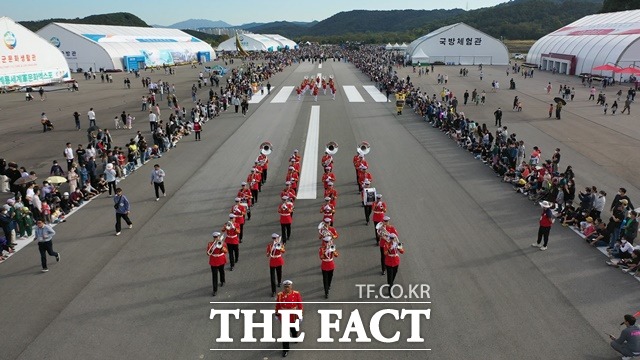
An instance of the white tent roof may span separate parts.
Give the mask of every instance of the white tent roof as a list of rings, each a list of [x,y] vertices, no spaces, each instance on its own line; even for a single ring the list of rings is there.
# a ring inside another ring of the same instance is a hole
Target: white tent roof
[[[393,45],[393,49],[399,49],[400,47],[400,46],[397,42]]]
[[[391,50],[393,47],[394,46],[390,43],[388,43],[385,47],[386,50]]]
[[[551,55],[556,54],[575,56],[576,64],[575,73],[592,72],[593,67],[609,63],[624,67],[637,63],[640,58],[640,9],[627,11],[591,15],[582,18],[539,39],[531,48],[527,56],[527,63],[541,64],[543,54]]]
[[[459,23],[455,24],[454,24],[447,26],[442,27],[431,32],[415,40],[409,44],[406,50],[407,54],[411,54],[413,51],[413,49],[426,40],[436,36],[441,33],[450,29],[458,25]]]
[[[423,52],[422,48],[419,48],[411,57],[412,61],[419,61],[428,60],[429,58],[429,56]]]
[[[276,51],[282,46],[281,43],[275,40],[269,36],[260,34],[244,33],[239,35],[240,41],[245,51]],[[232,36],[220,44],[217,49],[219,51],[236,51],[236,36]],[[276,35],[280,38],[290,41],[289,39]],[[291,43],[296,44],[292,40]]]
[[[279,47],[282,48],[294,49],[297,48],[297,44],[294,41],[282,36],[278,34],[266,34],[264,36],[269,38],[279,43]]]
[[[400,48],[402,49],[406,49],[408,46],[407,44],[403,42],[401,46],[400,44]]]

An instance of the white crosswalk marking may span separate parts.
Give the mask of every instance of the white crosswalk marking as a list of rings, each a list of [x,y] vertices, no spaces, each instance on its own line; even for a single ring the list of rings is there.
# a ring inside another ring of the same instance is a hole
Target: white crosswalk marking
[[[271,100],[271,103],[285,103],[290,96],[294,88],[294,86],[283,86],[276,96]]]
[[[364,98],[362,97],[358,91],[355,86],[348,85],[344,85],[343,88],[345,94],[350,102],[365,102]]]
[[[318,66],[318,69],[322,69],[323,65],[321,62]]]
[[[318,159],[319,137],[320,105],[312,105],[311,110],[309,124],[303,158],[297,199],[317,199],[317,179]]]
[[[366,85],[362,87],[367,91],[367,92],[373,99],[374,101],[379,102],[388,102],[388,100],[385,95],[385,94],[381,93],[375,86],[371,85]]]
[[[256,104],[261,102],[268,94],[265,90],[264,94],[261,94],[261,92],[259,92],[255,94],[253,94],[251,100],[249,100],[249,103],[252,104]],[[275,87],[272,86],[272,91]]]

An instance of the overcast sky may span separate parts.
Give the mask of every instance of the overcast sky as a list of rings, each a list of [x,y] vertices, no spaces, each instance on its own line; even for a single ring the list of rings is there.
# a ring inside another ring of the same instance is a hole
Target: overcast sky
[[[32,20],[40,20],[52,18],[80,18],[90,15],[117,12],[131,12],[149,24],[168,25],[192,18],[224,21],[232,25],[238,25],[251,22],[292,21],[304,21],[323,20],[339,12],[357,9],[371,10],[460,8],[465,9],[474,9],[496,5],[508,0],[450,0],[446,1],[424,0],[405,0],[397,2],[386,0],[348,1],[342,0],[246,0],[239,1],[167,0],[109,0],[80,2],[69,0],[30,0],[11,2],[11,6],[3,6],[3,14],[17,21]]]

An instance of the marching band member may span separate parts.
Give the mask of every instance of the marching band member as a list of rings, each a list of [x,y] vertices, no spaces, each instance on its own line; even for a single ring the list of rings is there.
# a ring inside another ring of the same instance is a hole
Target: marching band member
[[[282,238],[284,245],[290,239],[291,233],[292,215],[294,208],[293,203],[288,202],[288,196],[282,196],[282,204],[278,208],[278,213],[280,216],[280,221],[282,233]]]
[[[276,275],[277,277],[277,286],[280,287],[282,280],[282,267],[284,264],[284,260],[283,255],[286,251],[283,243],[282,245],[280,234],[273,233],[272,236],[272,241],[267,246],[266,250],[266,254],[269,259],[270,274],[271,286],[272,293],[271,294],[272,297],[276,295]]]
[[[324,218],[322,222],[318,225],[318,229],[319,239],[322,240],[329,235],[332,239],[332,241],[338,238],[339,236],[338,232],[337,231],[334,227],[330,225],[331,221],[331,218]]]
[[[334,183],[332,182],[328,182],[327,184],[328,188],[324,190],[324,197],[330,197],[331,199],[331,205],[335,208],[337,205],[337,199],[338,195],[337,191],[334,187]]]
[[[326,171],[326,168],[329,168],[330,172],[333,168],[333,158],[326,150],[325,153],[322,157],[321,161],[322,165],[325,169]]]
[[[317,102],[319,90],[317,85],[314,85],[313,87],[313,91],[314,101]]]
[[[258,183],[258,191],[261,192],[261,188],[264,181],[263,180],[263,168],[260,164],[259,161],[255,161],[254,163],[254,167],[257,171],[257,172],[260,176],[260,180]]]
[[[281,199],[283,196],[287,196],[289,201],[294,202],[296,199],[297,195],[295,191],[291,186],[293,184],[289,181],[285,181],[285,188],[281,191],[280,195]]]
[[[296,87],[297,99],[299,101],[301,100],[302,92],[302,91],[301,87]]]
[[[234,214],[229,214],[230,220],[223,225],[221,231],[222,233],[226,233],[225,241],[227,245],[229,251],[230,271],[233,271],[235,265],[238,261],[239,253],[239,240],[240,228],[236,225],[234,220],[235,216]]]
[[[253,168],[248,176],[247,181],[250,184],[249,187],[251,191],[253,204],[256,204],[258,201],[259,184],[261,181],[261,179],[257,169]]]
[[[360,183],[359,178],[360,170],[360,166],[364,166],[368,168],[368,163],[365,158],[363,154],[356,154],[353,159],[353,162],[356,173],[356,180],[359,185]]]
[[[251,192],[248,188],[246,182],[242,182],[241,185],[241,189],[237,192],[237,197],[241,198],[247,205],[247,220],[250,220],[251,216],[252,196]]]
[[[289,167],[293,167],[299,174],[301,169],[299,160],[296,160],[299,158],[294,155],[293,154],[289,160]]]
[[[327,83],[326,79],[323,78],[321,83],[323,91],[323,95],[325,95],[326,97],[327,87]]]
[[[381,258],[381,274],[384,275],[386,274],[385,258],[384,249],[388,242],[390,242],[390,239],[388,235],[392,233],[398,236],[397,231],[395,227],[389,224],[390,218],[389,216],[384,216],[383,223],[377,226],[377,232],[378,236],[381,240],[379,244]]]
[[[324,173],[322,177],[322,180],[325,191],[328,187],[328,182],[334,182],[335,184],[336,179],[335,175],[332,171],[332,167],[325,167],[324,169]]]
[[[295,160],[295,164],[296,163],[299,165],[301,160],[301,156],[299,155],[299,151],[298,149],[294,149],[292,156]],[[300,168],[298,166],[298,171],[299,169]]]
[[[240,202],[242,198],[236,197],[235,200],[235,204],[232,206],[231,213],[235,215],[235,222],[239,228],[239,235],[240,243],[242,243],[243,237],[243,233],[244,233],[243,229],[245,221],[245,217],[247,210]]]
[[[362,191],[363,186],[365,182],[365,181],[369,181],[371,183],[373,180],[372,174],[367,171],[368,167],[364,165],[360,165],[359,170],[360,170],[358,174],[358,182],[359,190]]]
[[[397,235],[391,232],[388,236],[390,241],[385,244],[384,250],[385,260],[385,264],[387,272],[387,282],[389,286],[389,290],[393,286],[400,262],[399,254],[404,254],[403,244],[399,242]]]
[[[362,203],[364,208],[364,212],[366,223],[366,225],[368,225],[370,220],[370,216],[372,211],[373,204],[369,203],[366,202],[366,189],[370,189],[370,182],[367,180],[365,180],[362,188],[361,195]]]
[[[336,91],[337,93],[336,87],[332,84],[331,83],[330,89],[332,97],[332,100],[335,100],[336,96]]]
[[[323,283],[325,295],[325,299],[328,299],[329,291],[331,287],[331,284],[335,267],[334,258],[339,256],[331,236],[327,236],[323,238],[323,245],[319,249],[319,257],[321,261],[321,268],[323,279]]]
[[[303,310],[302,298],[300,293],[292,289],[292,280],[286,280],[283,282],[284,290],[277,294],[275,307],[276,313],[276,317],[281,318],[281,315],[278,311],[282,309],[294,309]],[[287,357],[290,346],[288,342],[283,342],[283,351],[282,356]],[[298,319],[297,315],[290,314],[290,321],[293,325]],[[292,337],[298,337],[298,331],[291,327],[290,332]]]
[[[286,177],[286,181],[291,183],[290,184],[291,188],[297,193],[298,189],[299,173],[295,168],[294,166],[290,166],[287,173]]]
[[[257,159],[257,160],[262,167],[262,184],[266,183],[269,161],[268,156],[264,154],[260,153]]]
[[[384,217],[387,210],[387,206],[385,202],[382,201],[382,194],[376,194],[376,201],[373,206],[373,215],[374,229],[378,229],[377,228],[377,224],[383,221]],[[376,230],[376,245],[380,244],[379,243],[380,237]]]
[[[325,204],[322,205],[320,211],[323,215],[323,219],[328,218],[331,220],[329,225],[333,226],[334,221],[335,207],[331,205],[331,197],[325,197]]]
[[[218,273],[220,278],[220,286],[224,286],[225,282],[225,277],[224,266],[226,263],[226,254],[228,253],[228,249],[225,243],[219,240],[221,233],[219,232],[214,232],[212,241],[208,242],[207,249],[207,253],[209,256],[209,262],[211,269],[213,290],[212,295],[215,297],[218,289]]]

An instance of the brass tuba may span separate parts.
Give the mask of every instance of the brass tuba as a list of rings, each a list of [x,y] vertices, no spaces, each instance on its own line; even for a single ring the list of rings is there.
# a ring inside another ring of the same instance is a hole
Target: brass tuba
[[[336,142],[330,141],[332,142],[327,143],[325,152],[330,155],[335,155],[338,151],[338,145]]]
[[[362,141],[358,147],[357,150],[358,153],[362,155],[367,155],[370,151],[370,145],[368,142],[364,141]]]
[[[273,147],[271,143],[269,142],[263,142],[260,146],[260,152],[264,155],[268,155],[272,153]]]

